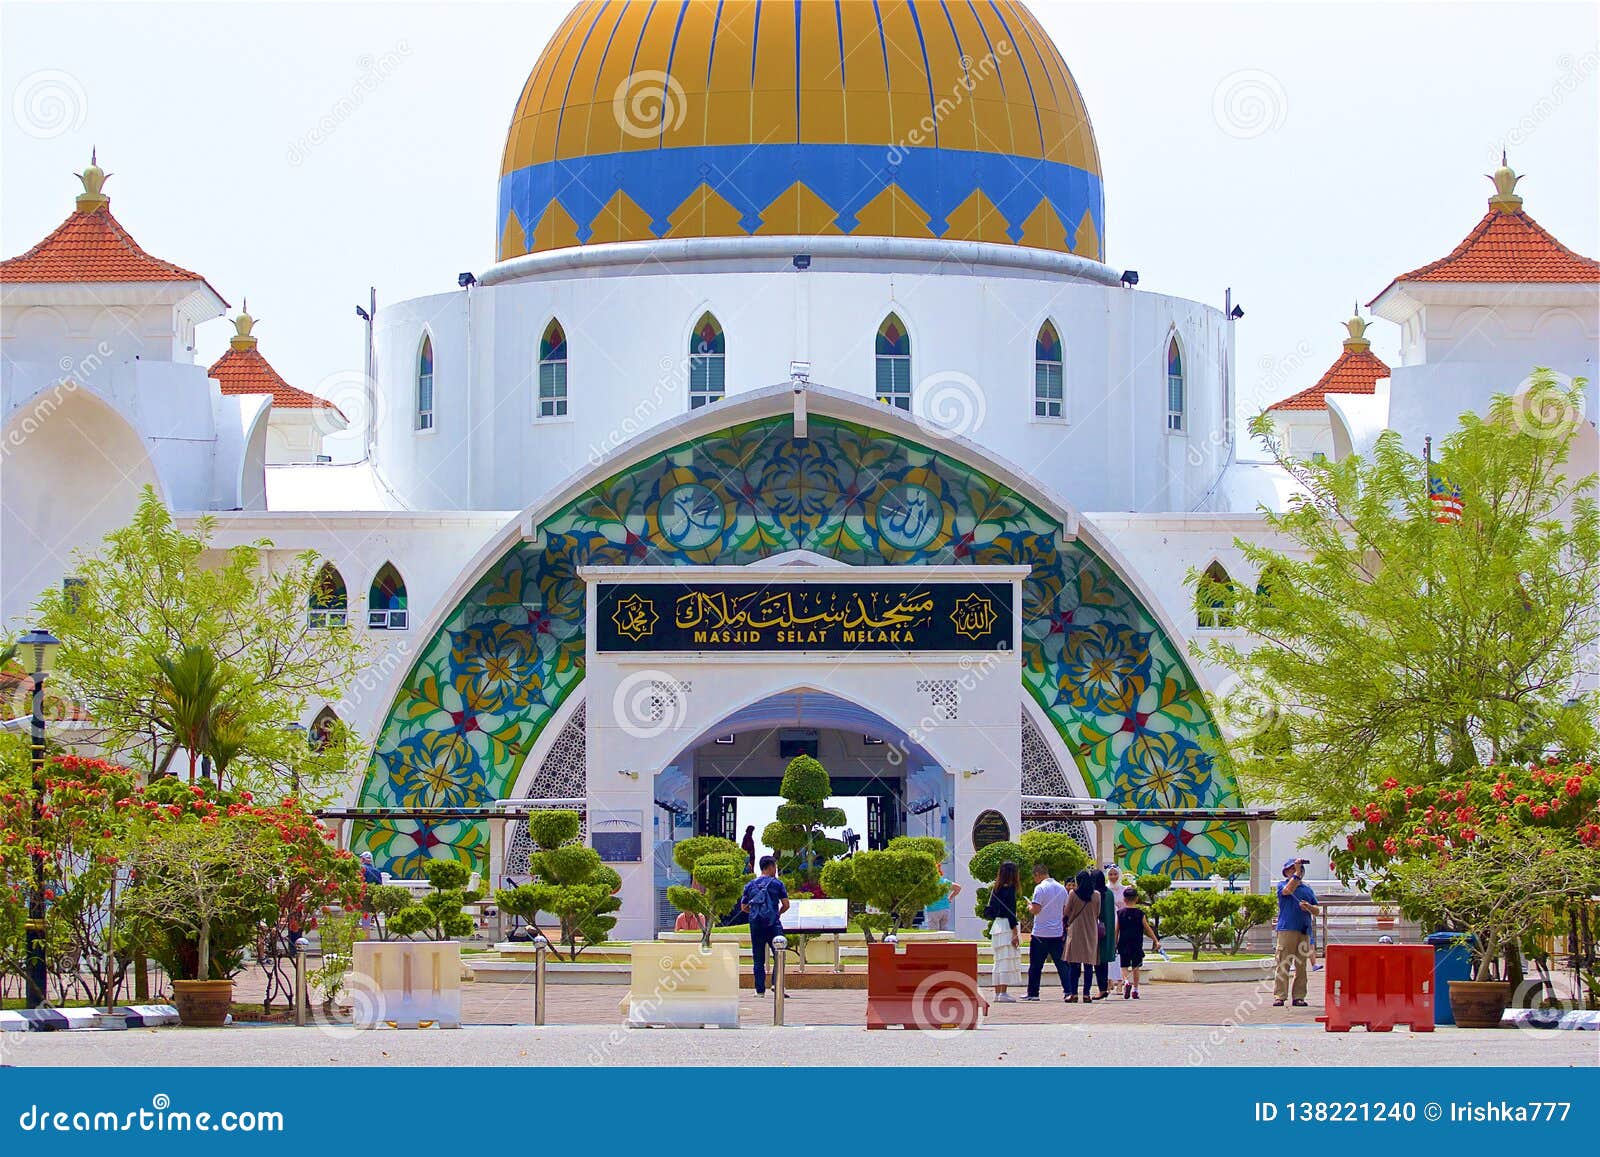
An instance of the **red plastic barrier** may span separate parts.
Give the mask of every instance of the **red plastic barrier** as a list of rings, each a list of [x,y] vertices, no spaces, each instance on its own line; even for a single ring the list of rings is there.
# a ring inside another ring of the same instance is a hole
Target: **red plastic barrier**
[[[975,1029],[989,1005],[978,992],[978,945],[941,943],[896,945],[879,943],[868,946],[868,992],[866,1028],[881,1029],[896,1023],[908,1029],[941,1028]]]
[[[1434,949],[1428,945],[1328,945],[1325,963],[1325,991],[1326,1015],[1319,1017],[1328,1032],[1348,1032],[1353,1025],[1362,1025],[1372,1032],[1390,1032],[1396,1024],[1407,1024],[1414,1033],[1434,1031]]]

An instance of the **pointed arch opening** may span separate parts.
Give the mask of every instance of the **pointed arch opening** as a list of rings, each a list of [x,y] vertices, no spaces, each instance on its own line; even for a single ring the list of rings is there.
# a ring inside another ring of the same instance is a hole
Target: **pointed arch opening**
[[[903,323],[896,313],[890,312],[878,328],[875,341],[875,394],[877,402],[910,412],[911,407],[911,341]]]
[[[337,568],[330,562],[324,562],[313,583],[309,598],[308,625],[315,629],[338,628],[348,625],[348,591],[345,581]]]
[[[541,338],[539,351],[537,416],[542,419],[560,418],[568,415],[568,386],[567,339],[563,328],[557,319],[551,319]]]
[[[1036,336],[1034,372],[1034,417],[1043,419],[1060,420],[1064,418],[1064,391],[1063,378],[1064,362],[1061,341],[1056,327],[1048,319],[1042,323]]]
[[[1287,580],[1282,570],[1276,563],[1268,565],[1262,572],[1255,589],[1256,597],[1268,606],[1277,606],[1279,592],[1284,591]]]
[[[434,428],[434,352],[430,334],[424,333],[417,358],[415,430],[430,430]]]
[[[1196,595],[1196,610],[1198,627],[1217,630],[1232,628],[1234,621],[1234,605],[1237,595],[1237,585],[1219,560],[1213,560],[1202,573]]]
[[[400,574],[393,564],[386,562],[377,573],[369,590],[368,615],[368,628],[374,630],[406,630],[409,625],[406,587]]]
[[[332,738],[336,728],[342,724],[333,707],[325,705],[315,717],[309,730],[308,740],[313,749],[319,751],[325,748]]]
[[[725,396],[725,363],[726,345],[724,331],[712,313],[706,311],[695,325],[689,344],[689,406],[691,410],[715,403]]]
[[[1167,431],[1183,431],[1186,427],[1186,386],[1183,354],[1177,337],[1175,333],[1169,337],[1166,356],[1167,406]]]

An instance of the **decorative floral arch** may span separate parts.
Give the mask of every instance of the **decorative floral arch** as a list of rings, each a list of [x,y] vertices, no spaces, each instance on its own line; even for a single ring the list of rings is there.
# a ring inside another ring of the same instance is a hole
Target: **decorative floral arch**
[[[850,565],[1029,564],[1033,570],[1023,587],[1023,682],[1099,797],[1146,809],[1238,806],[1237,789],[1202,746],[1218,733],[1176,642],[1091,546],[1080,540],[1062,541],[1062,520],[953,454],[856,422],[814,415],[802,440],[787,413],[739,424],[653,454],[596,483],[540,523],[540,541],[517,543],[489,567],[423,648],[387,716],[359,798],[359,807],[472,807],[504,797],[547,723],[583,680],[586,650],[584,566],[748,564],[801,549]],[[1242,853],[1246,840],[1237,823],[1121,824],[1117,858],[1135,871],[1198,877],[1213,858]],[[481,821],[359,823],[351,841],[399,876],[419,876],[429,856],[483,863],[488,839]]]

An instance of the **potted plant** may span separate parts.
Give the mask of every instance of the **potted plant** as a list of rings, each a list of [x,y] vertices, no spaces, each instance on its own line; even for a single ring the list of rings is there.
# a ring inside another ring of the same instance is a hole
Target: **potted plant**
[[[1503,951],[1516,945],[1527,930],[1564,898],[1600,887],[1600,872],[1593,850],[1564,841],[1551,831],[1495,825],[1476,836],[1467,847],[1395,864],[1383,892],[1398,901],[1401,910],[1421,921],[1474,934],[1474,970],[1472,980],[1448,982],[1451,1006],[1457,1026],[1468,1028],[1498,1027],[1511,1000],[1512,984],[1499,967]]]
[[[270,916],[270,899],[261,882],[273,871],[274,859],[266,831],[259,825],[188,814],[154,825],[132,854],[132,883],[123,900],[123,914],[142,931],[141,938],[169,973],[181,1025],[218,1028],[226,1023],[232,1003],[233,975],[242,964],[243,950],[253,942],[259,924]]]

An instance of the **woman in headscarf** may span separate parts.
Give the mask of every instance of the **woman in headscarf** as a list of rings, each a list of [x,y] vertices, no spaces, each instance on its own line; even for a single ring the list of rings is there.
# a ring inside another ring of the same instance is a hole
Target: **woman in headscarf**
[[[991,982],[995,990],[997,1002],[1014,1002],[1016,998],[1008,993],[1008,987],[1021,985],[1019,922],[1017,912],[1019,876],[1017,864],[1007,860],[1000,867],[988,898],[985,915],[991,922],[989,927],[993,958]]]
[[[1095,965],[1095,978],[1099,994],[1093,999],[1106,999],[1109,995],[1109,969],[1116,956],[1115,927],[1115,903],[1109,887],[1107,874],[1102,869],[1095,869],[1091,874],[1092,883],[1096,891],[1099,904],[1097,954]],[[1085,999],[1089,998],[1088,991],[1089,985],[1085,982]]]
[[[1112,941],[1114,951],[1116,947],[1116,915],[1120,914],[1126,903],[1123,897],[1124,884],[1120,869],[1113,863],[1108,863],[1102,867],[1106,877],[1107,890],[1111,895],[1114,905],[1114,917],[1112,922],[1107,925],[1107,934]],[[1114,954],[1108,968],[1108,979],[1114,986],[1123,980],[1119,961]]]
[[[1077,993],[1079,975],[1083,980],[1083,1001],[1092,1000],[1092,987],[1099,956],[1100,897],[1094,887],[1092,874],[1086,869],[1078,873],[1064,909],[1065,947],[1063,954],[1066,970],[1066,1002],[1075,1003],[1079,999]]]

